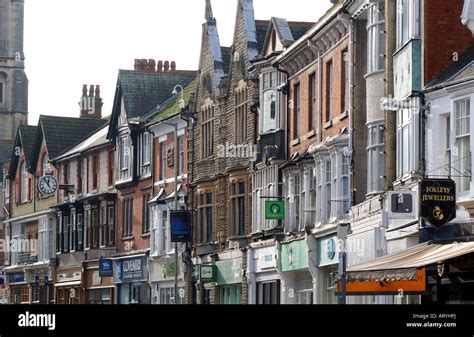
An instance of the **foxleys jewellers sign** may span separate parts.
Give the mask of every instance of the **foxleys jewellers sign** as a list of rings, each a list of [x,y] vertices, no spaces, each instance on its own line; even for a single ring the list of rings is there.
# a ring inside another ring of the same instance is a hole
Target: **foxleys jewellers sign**
[[[450,179],[425,179],[421,181],[420,188],[420,216],[435,227],[439,228],[456,217],[456,189],[455,182]]]

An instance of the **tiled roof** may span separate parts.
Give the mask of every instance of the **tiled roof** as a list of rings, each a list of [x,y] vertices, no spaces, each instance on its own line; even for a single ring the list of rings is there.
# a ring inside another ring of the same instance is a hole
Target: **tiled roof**
[[[109,122],[108,119],[85,118],[62,117],[41,115],[39,120],[39,124],[42,129],[48,150],[48,154],[50,158],[54,158],[78,143]],[[40,141],[37,137],[36,141]]]
[[[177,115],[180,111],[179,103],[180,95],[181,94],[177,93],[179,94],[174,96],[166,102],[162,104],[158,112],[154,114],[151,118],[156,121],[164,120],[172,116]],[[191,96],[196,91],[196,87],[197,79],[195,78],[192,82],[185,87],[183,91],[184,105],[185,107],[189,104]]]
[[[34,147],[35,135],[36,134],[37,126],[21,125],[19,127],[19,132],[23,149],[24,154],[25,154],[26,161],[29,165],[31,159],[32,153]]]
[[[450,66],[446,69],[440,73],[433,79],[427,83],[426,88],[431,88],[442,84],[448,81],[459,72],[469,65],[472,62],[474,62],[474,42],[471,46],[460,55],[458,61],[452,62]]]
[[[185,87],[196,77],[197,71],[184,71],[162,72],[142,72],[127,70],[119,70],[119,82],[125,106],[126,113],[128,118],[140,117],[146,115],[160,104],[164,102],[172,96],[172,92],[175,85],[179,84]]]
[[[316,23],[313,22],[288,22],[288,25],[295,41],[299,39],[305,33]]]
[[[261,53],[263,48],[267,31],[270,21],[268,20],[255,20],[256,29],[258,53]]]

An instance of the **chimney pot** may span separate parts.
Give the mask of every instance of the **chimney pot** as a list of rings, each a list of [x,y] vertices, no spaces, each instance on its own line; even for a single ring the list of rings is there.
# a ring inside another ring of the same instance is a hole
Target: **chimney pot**
[[[96,85],[95,90],[95,96],[96,98],[100,98],[100,85]]]
[[[171,61],[171,70],[172,72],[176,71],[176,62],[175,61]]]
[[[89,96],[92,97],[94,96],[94,85],[90,85]]]
[[[169,72],[169,61],[165,61],[164,64],[164,72]]]
[[[141,59],[141,67],[140,71],[146,71],[148,66],[148,62],[147,59]]]
[[[158,61],[157,72],[163,72],[163,61],[161,60]]]
[[[134,62],[134,70],[137,71],[139,70],[140,65],[140,61],[139,59],[135,59]]]
[[[84,84],[83,86],[82,93],[82,97],[86,97],[87,95],[87,84]]]

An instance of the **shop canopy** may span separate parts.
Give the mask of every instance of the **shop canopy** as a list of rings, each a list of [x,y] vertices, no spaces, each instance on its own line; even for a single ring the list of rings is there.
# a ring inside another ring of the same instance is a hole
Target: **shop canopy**
[[[416,279],[416,270],[429,265],[438,264],[450,259],[470,253],[474,252],[474,242],[455,242],[447,244],[421,244],[396,253],[392,254],[364,263],[352,266],[347,268],[347,282],[362,281],[376,281],[385,280],[389,281],[402,280],[412,280]]]

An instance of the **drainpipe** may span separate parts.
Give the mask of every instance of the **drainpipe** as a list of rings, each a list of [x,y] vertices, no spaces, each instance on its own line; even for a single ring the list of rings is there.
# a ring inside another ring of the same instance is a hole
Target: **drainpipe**
[[[320,49],[318,47],[318,78],[319,76],[318,83],[318,125],[318,143],[322,143],[322,91],[322,86],[323,78],[322,69],[323,71],[322,64],[322,53]]]
[[[354,63],[354,48],[355,44],[354,35],[354,20],[351,19],[349,22],[349,41],[348,54],[350,71],[349,72],[349,124],[349,137],[348,146],[350,153],[350,157],[351,167],[354,167],[353,163],[354,147],[353,141],[354,127],[354,84],[355,70]],[[350,176],[350,183],[352,194],[352,200],[351,204],[355,205],[356,201],[355,195],[356,191],[354,180],[353,177],[354,173]]]

